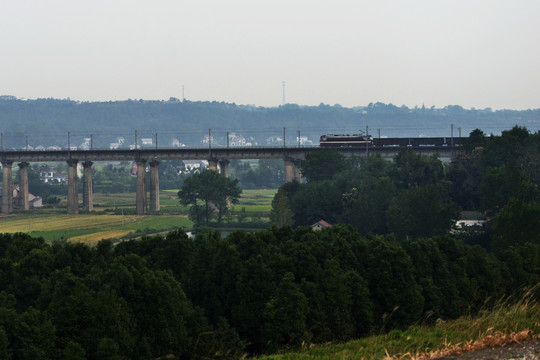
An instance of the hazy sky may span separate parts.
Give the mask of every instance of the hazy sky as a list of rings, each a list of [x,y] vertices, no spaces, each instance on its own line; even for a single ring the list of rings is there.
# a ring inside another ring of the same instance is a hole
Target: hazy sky
[[[108,100],[181,98],[183,85],[186,99],[220,101],[267,106],[279,106],[283,101],[282,82],[286,81],[285,94],[287,102],[307,105],[338,104],[349,107],[377,101],[410,106],[421,105],[441,107],[454,103],[469,108],[517,109],[540,108],[540,0],[534,0],[398,0],[392,1],[326,0],[57,0],[5,0],[0,9],[0,95],[12,95],[22,98],[39,98],[48,97],[95,101]]]

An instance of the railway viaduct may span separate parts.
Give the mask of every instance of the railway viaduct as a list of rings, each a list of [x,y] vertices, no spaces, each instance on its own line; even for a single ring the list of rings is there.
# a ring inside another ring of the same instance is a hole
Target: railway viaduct
[[[321,151],[322,147],[314,146],[312,147],[263,147],[189,148],[161,148],[126,150],[106,150],[102,149],[84,150],[60,150],[38,151],[14,150],[0,151],[0,158],[2,165],[3,179],[1,213],[6,214],[12,213],[12,193],[11,189],[13,164],[17,163],[19,167],[19,186],[22,210],[29,210],[28,192],[28,167],[31,162],[66,162],[68,166],[68,178],[67,211],[71,215],[79,212],[77,165],[80,161],[83,166],[83,198],[82,211],[93,211],[92,176],[92,164],[97,161],[135,161],[137,165],[136,206],[136,213],[140,215],[144,214],[148,211],[160,211],[158,166],[160,161],[173,160],[208,160],[209,168],[218,171],[218,165],[222,175],[228,176],[228,164],[231,159],[283,159],[285,166],[285,181],[290,182],[294,180],[301,181],[301,176],[299,164],[308,152]],[[396,146],[377,147],[371,146],[350,147],[333,148],[347,156],[355,156],[366,157],[371,154],[379,153],[386,158],[392,158],[404,147]],[[413,150],[428,155],[437,154],[441,157],[454,158],[459,148],[456,144],[451,146],[408,146]],[[148,163],[150,170],[150,196],[147,200],[146,181],[146,167]]]

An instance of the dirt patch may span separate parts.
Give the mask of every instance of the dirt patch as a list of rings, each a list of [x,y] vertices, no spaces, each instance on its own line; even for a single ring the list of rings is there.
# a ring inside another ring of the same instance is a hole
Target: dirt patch
[[[540,339],[535,339],[519,343],[514,343],[500,347],[490,347],[475,351],[468,352],[441,357],[431,358],[435,360],[471,360],[475,359],[482,360],[506,360],[510,359],[521,360],[540,360]]]

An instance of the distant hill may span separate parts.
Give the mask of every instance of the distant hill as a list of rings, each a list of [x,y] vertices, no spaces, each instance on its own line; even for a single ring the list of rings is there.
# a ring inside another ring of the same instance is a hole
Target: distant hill
[[[42,99],[30,100],[18,99],[12,96],[0,96],[0,126],[4,148],[24,148],[27,142],[32,148],[40,145],[46,147],[54,145],[66,147],[70,131],[70,144],[80,144],[91,135],[94,148],[107,148],[119,137],[125,137],[124,147],[134,143],[136,129],[138,142],[143,138],[152,138],[154,147],[157,133],[159,147],[170,146],[173,138],[188,146],[203,146],[201,141],[211,130],[212,142],[215,146],[225,146],[227,132],[243,137],[257,145],[281,144],[285,127],[287,144],[296,144],[299,130],[301,138],[306,136],[317,145],[320,134],[331,133],[356,133],[367,130],[375,136],[399,137],[416,136],[451,136],[451,128],[453,123],[453,136],[466,136],[477,127],[488,133],[500,134],[501,130],[508,129],[515,125],[525,126],[532,131],[540,130],[540,109],[519,111],[515,110],[465,109],[456,105],[440,108],[398,107],[391,104],[376,103],[352,108],[347,108],[337,105],[303,106],[292,104],[269,108],[218,102],[202,102],[182,101],[172,98],[167,101],[135,100],[100,102],[79,102],[68,99]]]

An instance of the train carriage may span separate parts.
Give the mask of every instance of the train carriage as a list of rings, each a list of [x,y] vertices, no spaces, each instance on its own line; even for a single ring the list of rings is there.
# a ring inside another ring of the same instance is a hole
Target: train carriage
[[[326,135],[322,135],[320,138],[320,147],[353,147],[365,145],[371,145],[374,138],[370,135],[366,135],[352,134],[353,135],[345,134],[337,135],[331,134]]]

